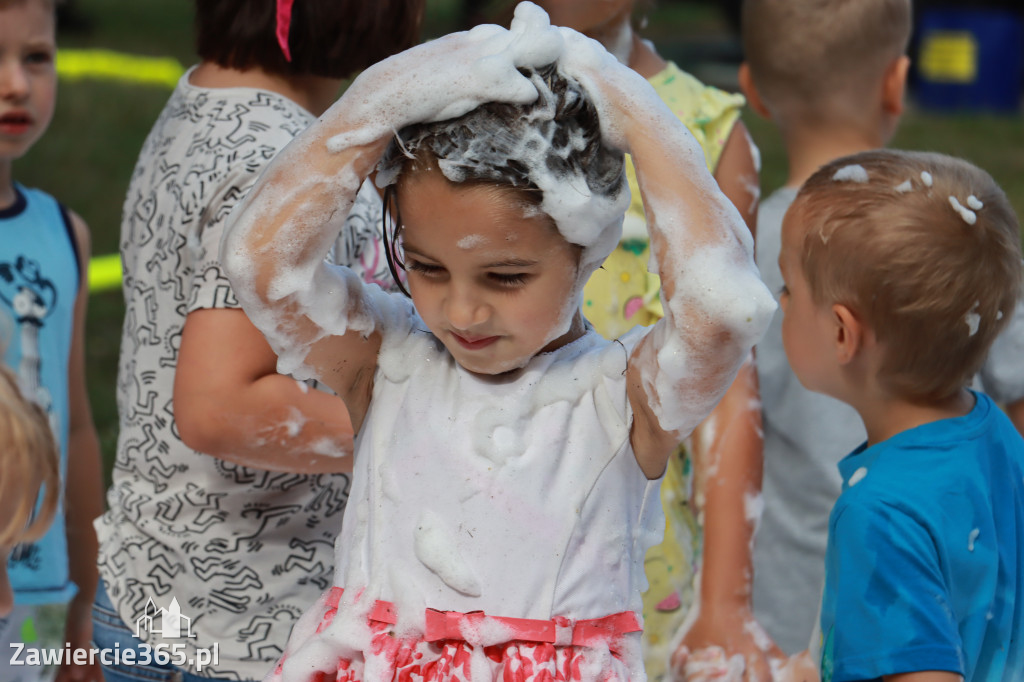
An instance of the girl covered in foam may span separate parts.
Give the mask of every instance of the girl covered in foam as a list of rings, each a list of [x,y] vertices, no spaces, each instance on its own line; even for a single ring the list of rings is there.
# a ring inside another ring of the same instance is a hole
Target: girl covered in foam
[[[583,35],[550,26],[542,9],[523,2],[509,30],[487,25],[421,45],[367,69],[333,107],[277,157],[234,217],[221,254],[240,301],[278,353],[280,371],[319,378],[343,397],[358,431],[353,485],[336,553],[335,586],[301,618],[272,677],[286,680],[497,679],[644,679],[639,643],[644,552],[662,533],[658,482],[672,448],[712,409],[771,316],[775,304],[752,263],[750,236],[735,209],[716,188],[693,138],[641,78]],[[580,312],[582,285],[618,242],[628,198],[621,152],[632,152],[649,214],[654,259],[662,277],[666,318],[610,342],[595,333]],[[376,169],[395,228],[394,258],[406,269],[410,299],[365,285],[351,272],[322,262],[363,179]]]

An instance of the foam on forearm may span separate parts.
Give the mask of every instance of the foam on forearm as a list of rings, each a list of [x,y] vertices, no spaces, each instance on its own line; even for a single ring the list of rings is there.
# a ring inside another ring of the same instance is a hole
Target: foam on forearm
[[[304,365],[311,346],[326,337],[353,331],[369,334],[376,328],[373,298],[356,275],[348,269],[330,266],[323,260],[343,226],[362,179],[349,164],[337,171],[329,164],[301,164],[301,158],[318,158],[317,148],[322,143],[319,129],[311,129],[291,143],[269,166],[251,193],[231,217],[222,248],[222,260],[240,303],[279,357],[278,370],[300,378],[312,378],[312,372]],[[313,127],[327,125],[322,121]]]
[[[695,215],[692,220],[713,220],[723,227],[713,238],[696,239],[688,229],[677,199],[645,194],[651,216],[669,215],[673,217],[663,226],[657,218],[649,222],[660,238],[652,239],[652,259],[662,280],[662,297],[665,317],[651,333],[657,356],[636,357],[647,396],[663,430],[687,434],[701,422],[724,393],[748,351],[764,332],[775,309],[775,302],[761,280],[753,263],[751,238],[731,205],[712,206],[711,215]]]
[[[594,97],[608,142],[632,152],[644,201],[651,240],[651,271],[661,276],[664,316],[633,355],[646,396],[663,430],[686,435],[704,418],[725,391],[748,350],[763,334],[775,309],[774,299],[761,281],[753,261],[753,240],[739,213],[718,188],[708,171],[699,144],[640,75],[618,64],[609,54],[589,47],[587,40],[564,34],[576,48],[560,67],[581,82]]]

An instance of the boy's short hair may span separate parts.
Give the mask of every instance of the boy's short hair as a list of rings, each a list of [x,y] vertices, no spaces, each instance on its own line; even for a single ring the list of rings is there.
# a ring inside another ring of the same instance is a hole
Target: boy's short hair
[[[0,518],[0,547],[9,547],[17,543],[38,539],[53,519],[60,493],[57,446],[45,412],[38,406],[26,400],[20,391],[13,373],[0,363],[0,495],[4,500],[5,518]],[[42,502],[36,507],[40,483],[44,490]],[[0,553],[0,560],[6,561],[6,556]]]
[[[799,259],[814,301],[819,305],[844,304],[872,330],[885,350],[878,381],[902,399],[942,400],[968,384],[979,369],[991,345],[1013,313],[1023,282],[1019,224],[1008,199],[989,174],[965,161],[940,154],[879,150],[840,158],[819,169],[802,187],[786,218],[797,221],[804,235]]]
[[[195,0],[196,45],[199,57],[223,67],[241,70],[257,67],[278,75],[307,74],[331,78],[344,78],[413,45],[417,38],[424,0],[297,0],[293,3],[288,43],[292,61],[287,61],[276,39],[277,16],[275,0]]]
[[[772,115],[800,119],[810,123],[858,111],[864,102],[871,102],[888,65],[905,52],[912,28],[910,0],[743,0],[741,30],[745,58],[758,91]]]

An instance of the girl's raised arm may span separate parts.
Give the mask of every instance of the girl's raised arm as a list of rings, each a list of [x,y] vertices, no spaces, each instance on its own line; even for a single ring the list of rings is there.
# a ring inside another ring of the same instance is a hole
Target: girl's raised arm
[[[597,105],[608,141],[632,154],[646,211],[655,266],[661,278],[665,315],[635,348],[628,367],[629,397],[634,416],[631,438],[639,465],[652,478],[661,474],[672,448],[701,422],[727,390],[744,358],[765,330],[775,308],[774,299],[761,281],[752,256],[752,238],[737,210],[718,188],[707,168],[698,143],[640,75],[619,63],[591,40],[565,31],[567,46],[562,68],[582,83]]]
[[[364,70],[340,100],[277,156],[232,218],[222,248],[222,261],[242,306],[279,356],[278,370],[302,378],[319,378],[345,399],[357,430],[367,405],[369,383],[381,339],[378,329],[386,304],[380,293],[366,289],[352,271],[327,265],[323,259],[340,230],[363,179],[370,174],[394,134],[408,124],[454,118],[487,101],[528,102],[536,98],[536,88],[515,69],[520,66],[538,66],[556,61],[562,49],[562,38],[536,7],[526,7],[510,31],[496,26],[483,26],[423,44]]]

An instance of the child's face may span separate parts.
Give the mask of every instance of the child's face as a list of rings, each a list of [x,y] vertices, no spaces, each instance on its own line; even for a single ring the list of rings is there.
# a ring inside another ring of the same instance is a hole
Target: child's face
[[[629,19],[635,0],[537,0],[537,4],[548,13],[552,25],[563,26],[588,34],[619,26],[624,21]]]
[[[798,206],[794,204],[787,213],[783,221],[781,249],[779,263],[785,286],[779,301],[784,315],[782,329],[783,341],[789,363],[799,380],[807,389],[827,393],[835,363],[831,361],[832,323],[830,308],[813,302],[808,282],[800,261],[800,256],[806,229]]]
[[[479,185],[457,186],[448,183],[438,171],[420,171],[402,181],[397,192],[404,229],[402,240],[410,293],[419,315],[462,367],[480,374],[497,374],[521,367],[538,352],[555,349],[582,335],[582,322],[577,307],[579,249],[565,241],[544,214],[526,217],[522,203],[510,192]]]
[[[55,56],[56,52],[54,17],[52,8],[40,0],[27,0],[0,7],[0,161],[12,161],[24,155],[45,131],[53,115],[56,92]]]

